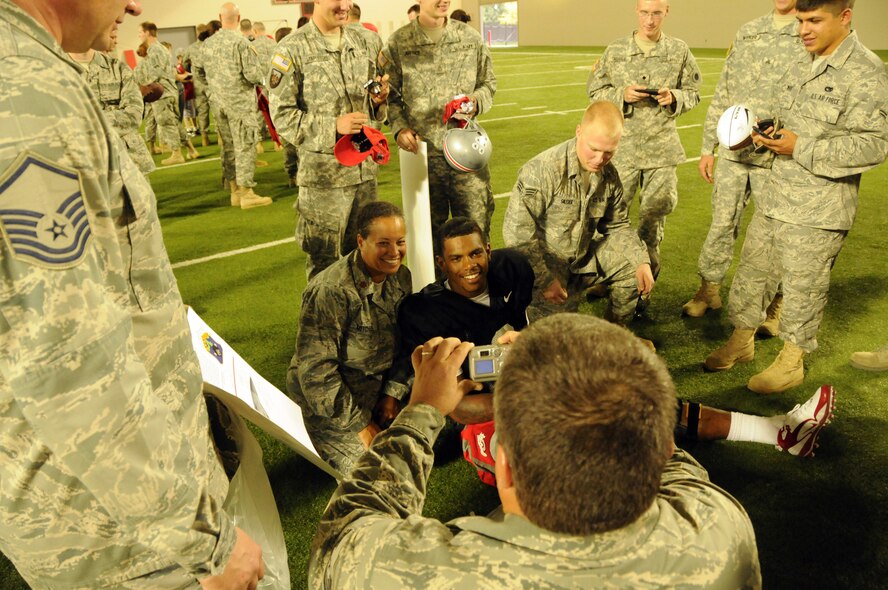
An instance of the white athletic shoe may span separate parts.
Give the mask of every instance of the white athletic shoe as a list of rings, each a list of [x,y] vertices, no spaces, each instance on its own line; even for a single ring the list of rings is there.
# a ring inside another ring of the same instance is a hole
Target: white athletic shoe
[[[776,448],[781,451],[785,451],[793,455],[804,457],[814,456],[814,451],[820,431],[830,423],[835,403],[835,389],[829,384],[820,386],[809,400],[803,404],[797,405],[785,416],[782,428],[778,432]]]

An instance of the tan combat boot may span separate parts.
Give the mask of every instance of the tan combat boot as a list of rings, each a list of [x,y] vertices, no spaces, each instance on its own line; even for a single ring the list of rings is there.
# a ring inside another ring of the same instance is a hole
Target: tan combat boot
[[[779,332],[779,322],[781,313],[783,297],[782,293],[777,293],[767,309],[767,313],[766,320],[757,328],[757,333],[764,336],[773,337],[777,336]]]
[[[209,145],[209,141],[208,134],[204,133],[201,134],[201,138],[202,146],[204,147],[208,147]]]
[[[872,352],[857,352],[853,353],[850,359],[850,364],[855,368],[864,370],[877,372],[884,371],[888,371],[888,345]]]
[[[272,199],[268,197],[263,197],[256,194],[251,187],[238,187],[237,192],[241,209],[247,209],[265,206],[272,204]]]
[[[256,168],[265,167],[269,166],[268,162],[266,161],[261,160],[257,159],[255,162],[255,166]]]
[[[755,329],[736,328],[725,344],[711,353],[704,361],[705,368],[711,371],[718,371],[730,369],[738,362],[747,362],[753,360],[754,356],[754,341]]]
[[[261,142],[257,142],[256,147],[255,145],[256,153],[259,154],[264,154],[265,152],[264,146]]]
[[[160,161],[161,165],[169,165],[185,163],[185,159],[182,153],[181,148],[173,151],[170,157]]]
[[[232,207],[240,207],[241,204],[239,188],[234,180],[229,181],[230,185],[231,196],[230,201]]]
[[[802,383],[804,379],[804,370],[803,359],[806,353],[793,343],[786,341],[783,348],[770,366],[760,373],[752,377],[747,384],[747,388],[759,394],[767,394],[783,392]]]
[[[720,284],[708,282],[704,279],[701,283],[701,286],[691,300],[684,304],[682,308],[682,313],[691,317],[702,317],[708,309],[716,310],[722,308],[722,301],[719,294]]]

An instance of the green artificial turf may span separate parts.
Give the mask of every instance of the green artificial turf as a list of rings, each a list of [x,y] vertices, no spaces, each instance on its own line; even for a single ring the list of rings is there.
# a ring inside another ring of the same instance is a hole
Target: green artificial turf
[[[712,479],[735,496],[748,510],[756,531],[766,588],[883,588],[888,574],[888,374],[871,374],[851,369],[847,360],[852,351],[873,349],[888,342],[888,274],[885,202],[888,164],[864,175],[857,220],[833,271],[829,302],[818,338],[820,349],[808,357],[806,384],[780,395],[762,397],[745,390],[745,380],[768,365],[781,345],[779,340],[758,340],[756,361],[715,375],[702,371],[702,359],[731,333],[725,310],[697,319],[681,318],[680,307],[697,289],[696,260],[709,224],[710,188],[698,175],[695,161],[679,166],[680,205],[668,219],[662,250],[663,268],[647,318],[632,326],[637,333],[654,341],[671,370],[680,396],[722,408],[769,415],[783,413],[809,397],[820,383],[833,383],[839,392],[835,422],[823,433],[816,458],[805,460],[787,456],[766,445],[721,442],[695,445],[690,449],[709,471]],[[199,149],[206,159],[152,173],[164,236],[184,300],[264,376],[283,390],[295,334],[301,293],[305,286],[304,256],[292,242],[188,266],[182,262],[293,237],[295,190],[288,189],[280,152],[268,152],[261,157],[271,165],[257,170],[258,193],[276,198],[273,206],[247,211],[229,208],[227,191],[221,189],[217,145]],[[586,99],[585,78],[602,48],[548,47],[493,50],[498,86],[494,108],[480,119],[495,144],[491,169],[493,192],[506,198],[520,166],[537,153],[572,136]],[[294,588],[305,588],[310,541],[335,481],[279,443],[258,432],[285,531]],[[424,514],[443,519],[491,510],[497,503],[495,491],[479,482],[469,465],[454,457],[440,461],[432,473]],[[703,119],[721,67],[724,50],[695,50],[703,75],[702,104],[679,119],[681,137],[689,158],[699,155]],[[379,173],[379,198],[400,202],[397,153]],[[4,558],[0,562],[0,588],[25,587]],[[491,239],[495,248],[502,245],[501,225],[507,199],[498,198]],[[603,301],[584,306],[584,312],[601,314]]]

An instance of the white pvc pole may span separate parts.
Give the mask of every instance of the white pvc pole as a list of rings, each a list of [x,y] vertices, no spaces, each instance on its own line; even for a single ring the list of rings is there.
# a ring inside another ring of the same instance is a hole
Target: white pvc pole
[[[413,292],[417,292],[435,280],[435,272],[429,198],[427,144],[419,140],[417,154],[400,149],[400,159],[403,209],[407,228],[407,260],[412,276]]]

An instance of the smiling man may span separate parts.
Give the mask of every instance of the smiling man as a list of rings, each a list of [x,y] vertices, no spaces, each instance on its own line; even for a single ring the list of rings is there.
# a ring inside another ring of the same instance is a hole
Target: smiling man
[[[378,415],[388,422],[396,415],[396,400],[402,399],[407,392],[406,386],[389,379],[389,373],[398,349],[398,337],[395,323],[398,307],[411,288],[410,272],[401,264],[406,253],[406,230],[402,214],[396,206],[384,201],[375,201],[362,206],[357,215],[358,238],[356,250],[328,267],[309,282],[303,294],[295,350],[287,374],[287,390],[301,408],[309,434],[315,447],[323,458],[344,475],[349,473],[356,458],[364,452],[380,429]]]
[[[881,164],[888,155],[888,75],[881,60],[862,45],[851,28],[853,0],[799,0],[796,4],[800,35],[808,54],[797,60],[776,86],[773,109],[785,125],[773,139],[757,135],[756,140],[776,155],[769,178],[747,230],[740,261],[730,290],[729,311],[734,330],[727,343],[706,357],[705,366],[712,371],[726,369],[754,357],[754,332],[765,316],[760,304],[774,296],[772,276],[776,273],[783,283],[784,301],[779,334],[785,345],[773,363],[746,383],[749,390],[764,394],[782,392],[804,381],[804,357],[818,348],[816,337],[826,305],[831,271],[855,218],[861,174]]]
[[[686,159],[676,126],[676,119],[696,106],[699,101],[700,71],[686,43],[663,33],[663,24],[670,12],[669,0],[637,0],[635,10],[639,28],[632,34],[610,44],[594,67],[587,84],[587,93],[591,101],[609,100],[621,108],[625,118],[625,130],[620,152],[614,159],[624,190],[626,199],[630,204],[639,190],[639,217],[638,234],[647,247],[654,278],[658,277],[660,268],[659,247],[664,235],[665,219],[678,203],[676,166]],[[646,299],[639,303],[642,310],[648,304]]]
[[[354,166],[344,166],[334,156],[334,148],[340,137],[358,133],[363,127],[385,119],[385,104],[388,93],[388,82],[377,74],[376,63],[380,48],[379,42],[372,43],[361,33],[347,26],[350,0],[316,0],[310,22],[283,38],[274,51],[268,74],[271,113],[277,132],[297,149],[299,164],[296,180],[299,190],[296,208],[299,213],[296,229],[296,241],[306,256],[306,273],[309,279],[353,249],[356,242],[356,214],[361,205],[377,198],[377,162],[371,157]],[[363,86],[371,79],[381,82],[381,93],[368,93]]]
[[[609,101],[599,101],[588,106],[576,131],[576,137],[539,154],[522,167],[511,195],[503,226],[504,240],[507,246],[520,248],[527,253],[535,272],[538,293],[530,314],[532,318],[562,311],[577,311],[580,297],[588,286],[604,284],[609,290],[609,305],[606,318],[623,325],[632,319],[639,296],[649,294],[654,285],[648,253],[629,222],[628,210],[619,176],[611,161],[620,143],[624,120],[619,109]]]
[[[83,69],[64,54],[106,48],[116,23],[141,12],[140,2],[121,0],[0,0],[0,138],[0,339],[0,530],[0,548],[32,587],[78,589],[104,587],[136,589],[253,588],[263,575],[261,551],[222,508],[229,484],[212,444],[198,366],[182,301],[164,247],[152,188],[121,146],[114,129],[82,77]]]

